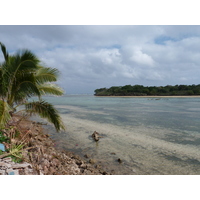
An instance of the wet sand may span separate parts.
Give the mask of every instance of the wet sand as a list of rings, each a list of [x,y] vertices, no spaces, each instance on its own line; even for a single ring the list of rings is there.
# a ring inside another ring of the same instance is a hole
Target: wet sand
[[[110,124],[97,122],[85,119],[84,118],[84,113],[95,111],[89,111],[85,109],[71,106],[64,106],[64,107],[72,112],[66,115],[61,115],[63,118],[67,128],[66,133],[58,134],[53,136],[57,140],[60,147],[73,151],[81,156],[88,154],[93,158],[101,165],[109,171],[109,170],[117,174],[176,174],[174,175],[183,174],[200,174],[200,170],[199,166],[200,162],[200,150],[199,146],[186,145],[174,143],[165,140],[165,136],[171,134],[178,134],[177,132],[170,130],[157,127],[142,127],[144,126],[136,127],[122,127]],[[103,137],[97,143],[92,140],[91,136],[94,131],[99,132]],[[124,162],[121,163],[116,162],[119,158]],[[199,138],[198,134],[194,140]],[[61,108],[62,106],[57,106]]]

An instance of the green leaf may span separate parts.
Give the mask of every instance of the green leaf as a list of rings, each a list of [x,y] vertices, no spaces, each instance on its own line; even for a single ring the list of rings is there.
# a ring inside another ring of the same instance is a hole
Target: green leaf
[[[8,55],[5,45],[0,42],[2,52],[4,56],[4,59],[7,60],[8,59]]]
[[[37,72],[35,76],[37,84],[42,84],[46,82],[53,82],[57,81],[58,75],[59,75],[59,71],[57,69],[53,68],[44,67],[40,66],[37,71]]]
[[[10,119],[11,117],[9,111],[11,111],[11,109],[9,105],[7,104],[8,103],[2,100],[0,100],[0,128],[4,128],[6,124]]]
[[[51,95],[55,95],[60,96],[64,94],[64,92],[61,88],[54,84],[41,84],[43,85],[39,85],[38,87],[39,91],[40,89],[41,95],[47,95],[47,94]]]
[[[29,114],[35,113],[33,114],[38,114],[40,117],[45,118],[51,123],[52,123],[57,131],[60,131],[61,129],[65,130],[65,128],[60,116],[59,115],[58,111],[55,109],[53,105],[45,101],[41,100],[42,101],[32,102],[25,104],[26,112],[31,113]]]
[[[65,92],[63,90],[54,84],[49,83],[57,81],[59,73],[58,69],[53,68],[45,67],[39,65],[40,61],[35,54],[28,50],[23,50],[11,55],[7,54],[6,47],[0,42],[1,47],[5,60],[4,62],[0,64],[0,121],[0,125],[4,127],[10,118],[9,110],[10,112],[12,106],[13,110],[20,105],[25,105],[27,112],[32,113],[38,113],[41,117],[46,118],[49,122],[53,123],[57,131],[65,128],[58,113],[56,109],[50,104],[46,102],[42,101],[34,102],[26,104],[28,98],[35,96],[39,97],[40,100],[42,95],[50,94],[53,95],[61,95]]]

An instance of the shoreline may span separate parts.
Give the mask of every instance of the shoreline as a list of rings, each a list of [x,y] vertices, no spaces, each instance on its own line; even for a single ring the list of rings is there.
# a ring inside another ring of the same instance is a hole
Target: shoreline
[[[185,96],[97,96],[93,95],[96,97],[105,97],[118,98],[122,97],[123,98],[200,98],[200,95],[196,95],[192,96],[191,95]]]
[[[63,110],[62,118],[65,122],[67,129],[66,133],[52,135],[58,141],[58,145],[76,153],[82,157],[87,153],[106,169],[115,174],[123,175],[128,174],[128,175],[161,174],[171,175],[188,174],[199,174],[199,169],[196,168],[195,164],[189,161],[195,160],[199,162],[199,157],[198,153],[199,147],[192,143],[192,141],[198,141],[200,136],[198,134],[191,137],[187,134],[193,132],[187,132],[170,128],[170,126],[158,126],[154,124],[136,124],[132,125],[132,123],[124,124],[112,123],[116,116],[125,116],[119,112],[114,116],[112,115],[114,107],[109,107],[109,111],[101,109],[88,109],[88,107],[62,105],[58,105],[59,109]],[[91,136],[94,131],[96,131],[103,137],[97,144],[93,143]],[[130,111],[129,116],[135,116],[135,118],[140,119],[137,115]],[[120,165],[116,160],[120,158],[123,161]],[[177,101],[185,101],[184,99],[180,99]],[[184,159],[188,157],[188,162]],[[157,107],[156,103],[151,102]],[[98,101],[102,102],[100,97]],[[162,99],[159,101],[163,101],[166,99]],[[124,103],[123,100],[120,105]],[[144,109],[140,110],[142,113]],[[127,105],[126,109],[129,109]],[[109,102],[112,100],[111,97]]]

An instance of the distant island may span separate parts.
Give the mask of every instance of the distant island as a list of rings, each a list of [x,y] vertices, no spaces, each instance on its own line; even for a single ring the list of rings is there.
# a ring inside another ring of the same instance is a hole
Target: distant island
[[[171,86],[173,85],[161,86],[153,86],[133,85],[117,86],[113,86],[109,88],[104,88],[96,89],[94,92],[96,93],[93,95],[98,96],[185,96],[196,95],[200,95],[200,84],[198,85],[193,85],[179,85]]]

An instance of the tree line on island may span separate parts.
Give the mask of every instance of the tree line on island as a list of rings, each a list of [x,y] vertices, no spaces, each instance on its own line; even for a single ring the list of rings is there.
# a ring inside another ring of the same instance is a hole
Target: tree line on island
[[[149,96],[173,96],[200,95],[200,84],[198,85],[193,85],[179,85],[171,86],[173,85],[161,86],[153,86],[133,85],[117,86],[113,86],[109,88],[104,88],[96,89],[94,92],[96,93],[93,95],[98,96]]]

